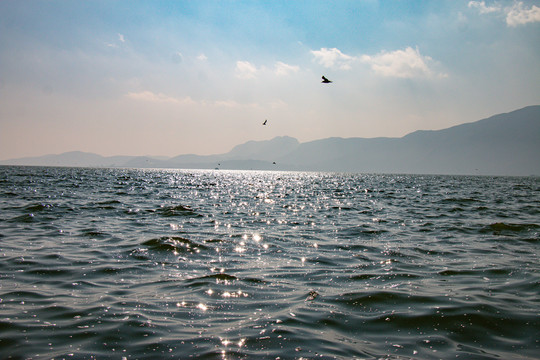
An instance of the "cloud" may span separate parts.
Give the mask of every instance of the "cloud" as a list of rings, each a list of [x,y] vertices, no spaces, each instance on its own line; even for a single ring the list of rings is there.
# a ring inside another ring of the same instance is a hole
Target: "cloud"
[[[516,2],[511,8],[507,9],[507,14],[506,21],[508,26],[516,27],[516,26],[534,22],[540,22],[540,7],[532,5],[530,9],[525,8],[522,2]]]
[[[185,104],[192,104],[196,102],[189,97],[183,98],[177,98],[166,95],[162,93],[154,93],[150,91],[143,91],[137,93],[133,92],[129,92],[126,96],[127,97],[134,100],[150,102],[157,103],[164,103]]]
[[[274,71],[265,66],[258,67],[253,64],[247,61],[237,61],[236,63],[235,74],[237,78],[244,79],[251,79],[256,78],[260,74],[266,74],[270,71],[279,76],[284,76],[299,70],[298,66],[291,65],[278,61],[275,64]]]
[[[300,67],[291,65],[278,61],[275,66],[275,74],[279,76],[287,75],[293,72],[298,72],[299,68]]]
[[[157,104],[166,104],[189,105],[193,105],[207,107],[243,108],[254,108],[260,106],[255,103],[242,103],[232,100],[218,100],[214,101],[200,100],[194,100],[189,96],[182,98],[173,97],[162,93],[155,93],[151,91],[144,91],[140,92],[130,92],[124,96],[132,100]]]
[[[407,78],[422,77],[431,77],[435,76],[442,77],[447,77],[447,75],[442,73],[437,74],[427,65],[433,62],[432,57],[420,55],[418,48],[414,49],[408,46],[406,49],[389,52],[385,51],[373,56],[367,55],[360,56],[360,61],[370,65],[372,70],[379,75],[387,77]]]
[[[350,70],[355,62],[361,62],[369,65],[376,74],[387,77],[407,78],[422,77],[447,77],[447,74],[436,72],[431,68],[435,63],[431,57],[422,55],[417,48],[408,47],[403,50],[387,51],[383,51],[376,55],[369,55],[353,56],[342,53],[339,49],[335,48],[330,49],[326,48],[311,51],[317,61],[322,65],[328,68],[346,70]]]
[[[315,58],[317,62],[327,68],[347,70],[351,69],[351,63],[355,58],[346,54],[342,53],[339,49],[335,48],[327,49],[329,48],[322,48],[319,50],[312,50],[311,52]]]
[[[254,65],[247,61],[237,61],[236,63],[236,67],[235,72],[237,77],[241,79],[252,79],[256,77],[257,69]]]
[[[201,54],[197,56],[197,60],[202,61],[206,61],[208,59],[206,55],[202,53]]]
[[[172,55],[173,62],[177,63],[181,63],[182,62],[184,57],[182,53],[178,51]]]
[[[502,7],[497,5],[487,6],[484,1],[471,1],[467,4],[469,8],[477,8],[480,14],[493,14],[506,15],[506,22],[507,26],[515,27],[529,23],[540,22],[540,7],[533,5],[529,8],[528,8],[520,1],[515,2],[511,7]]]
[[[118,48],[123,45],[126,41],[125,38],[123,34],[117,33],[118,41],[113,42],[104,44],[108,47],[114,48]]]
[[[501,8],[497,6],[486,6],[485,1],[471,1],[467,4],[469,8],[475,8],[479,10],[480,14],[486,14],[490,13],[499,12],[501,11]]]
[[[220,100],[213,102],[209,103],[205,102],[202,104],[207,105],[230,108],[255,108],[259,106],[255,103],[245,103],[247,104],[237,102],[233,100]]]

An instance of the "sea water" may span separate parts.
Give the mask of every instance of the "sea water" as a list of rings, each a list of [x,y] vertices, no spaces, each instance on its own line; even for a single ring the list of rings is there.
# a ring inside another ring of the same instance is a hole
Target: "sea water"
[[[355,359],[540,359],[540,178],[510,177],[395,175],[289,172],[112,169],[23,167],[0,167],[0,358],[5,359]]]

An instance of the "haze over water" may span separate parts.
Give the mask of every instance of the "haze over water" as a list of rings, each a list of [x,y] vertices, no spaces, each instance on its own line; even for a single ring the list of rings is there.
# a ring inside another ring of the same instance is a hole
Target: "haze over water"
[[[540,349],[539,232],[540,179],[532,177],[437,176],[283,172],[0,167],[0,357],[20,359],[153,359],[157,358],[246,359],[373,359],[377,358],[424,359],[533,359]]]

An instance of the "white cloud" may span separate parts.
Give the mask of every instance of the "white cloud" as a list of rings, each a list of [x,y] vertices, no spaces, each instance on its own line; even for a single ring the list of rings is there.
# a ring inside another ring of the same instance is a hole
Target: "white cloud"
[[[258,104],[254,103],[242,103],[232,100],[218,100],[214,101],[200,100],[194,100],[190,97],[179,98],[160,93],[156,93],[149,91],[144,91],[140,92],[130,92],[125,96],[132,100],[157,104],[162,104],[193,105],[207,107],[243,108],[251,108],[258,107]]]
[[[318,63],[322,65],[327,68],[331,68],[338,69],[347,70],[351,68],[351,63],[355,58],[346,54],[342,53],[339,49],[335,48],[327,49],[329,48],[322,48],[319,50],[312,50],[311,52],[314,56]]]
[[[173,54],[172,58],[175,63],[180,63],[182,62],[184,57],[182,53],[178,51]]]
[[[247,104],[237,102],[233,100],[219,100],[209,104],[210,105],[221,107],[232,108],[251,108],[258,107],[258,105],[254,103],[245,103]],[[203,104],[207,105],[207,102]]]
[[[435,63],[431,57],[427,56],[421,55],[418,49],[408,47],[403,50],[389,51],[383,51],[375,55],[369,55],[353,56],[342,53],[339,49],[335,48],[330,49],[326,48],[322,48],[318,51],[314,50],[311,52],[319,63],[327,68],[349,70],[355,62],[360,62],[368,64],[375,73],[382,76],[403,78],[426,77],[447,77],[447,74],[435,72],[432,67]]]
[[[286,108],[288,107],[288,103],[280,99],[275,99],[269,103],[269,106],[274,109],[279,108]]]
[[[467,4],[469,8],[477,8],[480,14],[489,14],[491,13],[501,15],[506,15],[506,22],[508,26],[515,27],[517,26],[535,22],[540,22],[540,7],[533,5],[528,9],[521,1],[517,1],[510,7],[502,7],[497,5],[487,6],[484,1],[471,1]]]
[[[421,55],[418,49],[408,47],[403,50],[398,50],[390,52],[384,51],[374,56],[364,55],[360,57],[361,61],[370,65],[373,71],[377,74],[387,77],[409,78],[420,77],[432,77],[435,75],[441,77],[445,77],[448,75],[441,73],[437,74],[427,65],[434,61],[431,57]]]
[[[117,33],[118,40],[113,42],[107,43],[105,43],[106,46],[112,48],[118,48],[123,45],[122,44],[126,42],[125,38],[123,34]]]
[[[197,59],[200,61],[206,61],[208,59],[206,55],[202,53],[201,54],[197,56]]]
[[[299,68],[300,67],[291,65],[278,61],[275,66],[275,74],[279,76],[286,75],[287,75],[293,72],[298,72]]]
[[[192,104],[196,102],[189,97],[183,98],[177,98],[166,95],[162,93],[154,93],[150,91],[143,91],[138,93],[130,92],[126,95],[130,99],[149,102],[160,103],[165,103],[186,104]]]
[[[476,8],[479,10],[480,14],[484,14],[498,12],[502,9],[498,6],[486,6],[485,1],[471,1],[467,4],[469,8]]]
[[[534,22],[540,22],[540,7],[533,5],[528,9],[524,7],[523,2],[516,2],[512,7],[507,9],[507,14],[506,21],[508,26],[516,27],[516,26]]]
[[[252,79],[256,77],[257,69],[254,65],[247,61],[237,61],[236,66],[235,72],[237,77],[241,79]]]

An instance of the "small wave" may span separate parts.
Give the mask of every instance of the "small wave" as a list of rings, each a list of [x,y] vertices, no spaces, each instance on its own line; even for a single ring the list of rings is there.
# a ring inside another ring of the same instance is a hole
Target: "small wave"
[[[194,211],[191,207],[182,205],[177,205],[175,206],[163,206],[156,210],[157,213],[164,217],[187,216],[199,217],[203,216]]]
[[[66,277],[74,273],[70,270],[58,268],[51,269],[49,268],[38,268],[36,269],[26,270],[26,274],[28,275],[41,276],[49,278],[52,277]]]
[[[23,211],[33,213],[42,211],[48,209],[52,208],[52,205],[48,204],[43,204],[39,203],[41,204],[35,204],[29,205],[23,208]]]
[[[35,221],[35,215],[32,213],[28,213],[30,214],[26,214],[15,217],[8,220],[8,222],[15,223],[31,223]]]
[[[386,281],[415,279],[421,277],[415,274],[405,273],[395,273],[393,274],[363,274],[355,275],[351,276],[351,280],[357,280],[355,281],[366,280],[377,280]]]
[[[15,301],[20,301],[21,297],[22,299],[45,300],[49,298],[49,297],[43,293],[30,291],[13,291],[1,294],[0,293],[0,298],[2,298],[3,302],[5,302],[10,300]]]
[[[226,241],[222,239],[208,239],[203,242],[207,243],[225,243]]]
[[[366,236],[368,237],[381,235],[389,232],[388,231],[388,230],[380,228],[374,228],[370,226],[362,225],[361,226],[351,227],[353,228],[348,228],[343,230],[343,235],[346,236]]]
[[[190,278],[185,280],[186,285],[191,288],[203,287],[212,284],[229,284],[239,279],[235,276],[224,273],[216,273],[218,274],[213,274],[201,276]]]
[[[502,234],[506,234],[519,233],[533,231],[540,229],[540,225],[532,223],[530,224],[515,224],[509,223],[497,222],[484,227],[479,231],[482,233],[491,233],[497,235]]]
[[[407,304],[440,304],[440,300],[432,297],[416,295],[404,294],[399,292],[385,291],[375,291],[377,292],[357,293],[358,292],[350,293],[344,293],[334,300],[340,304],[355,308],[361,307],[366,308],[386,307],[390,304],[399,305],[403,306]]]
[[[236,276],[227,274],[225,273],[219,273],[217,274],[213,274],[200,277],[200,279],[214,279],[217,281],[231,281],[239,279]]]
[[[95,229],[83,229],[82,232],[81,236],[85,237],[96,238],[103,238],[107,236],[107,234]]]
[[[452,253],[447,251],[442,251],[430,248],[429,249],[419,248],[421,247],[416,247],[412,249],[414,250],[414,251],[422,254],[436,256],[444,256],[449,255]]]
[[[438,275],[443,276],[480,276],[478,277],[493,276],[508,275],[512,273],[511,269],[494,268],[494,269],[470,270],[453,270],[449,269],[438,272]]]
[[[11,197],[15,197],[19,196],[19,194],[11,191],[8,191],[3,193],[2,192],[2,196]]]
[[[121,205],[122,204],[120,201],[116,200],[111,200],[107,201],[99,202],[96,204],[97,208],[104,210],[112,210],[117,209],[117,205]]]
[[[147,246],[150,250],[157,251],[169,252],[184,253],[194,253],[207,249],[207,246],[200,244],[188,239],[180,237],[160,237],[162,238],[151,239],[144,242],[141,244]]]
[[[439,202],[443,203],[447,203],[464,204],[468,204],[472,203],[479,202],[479,200],[472,198],[445,198],[447,199],[443,199]]]

